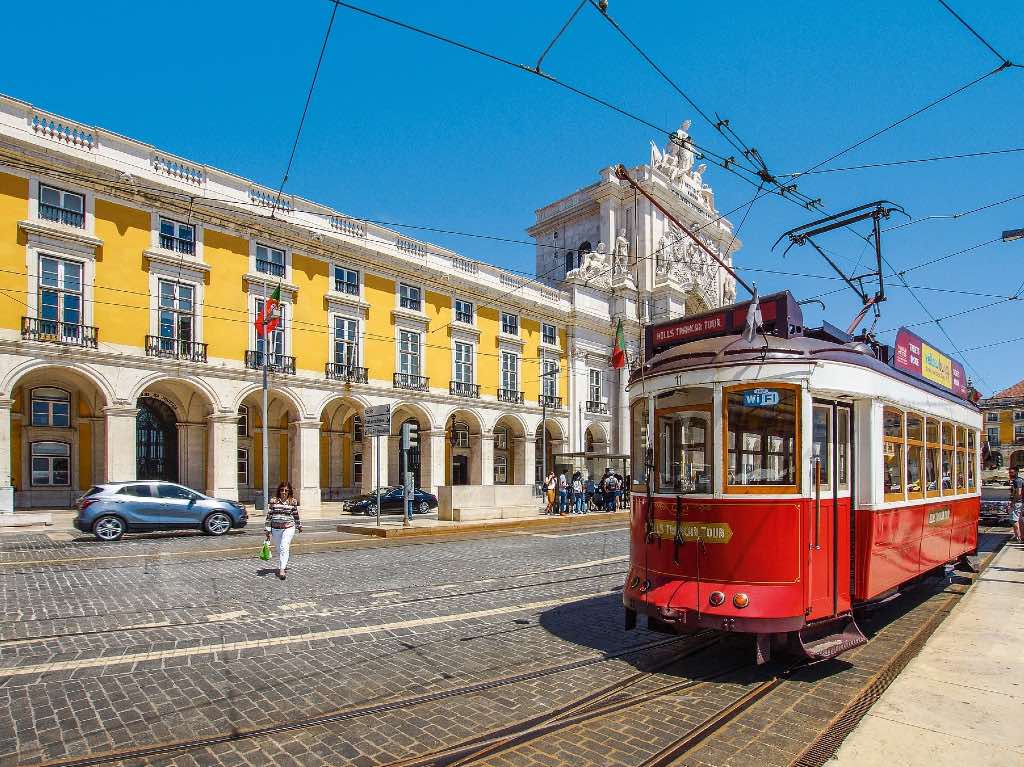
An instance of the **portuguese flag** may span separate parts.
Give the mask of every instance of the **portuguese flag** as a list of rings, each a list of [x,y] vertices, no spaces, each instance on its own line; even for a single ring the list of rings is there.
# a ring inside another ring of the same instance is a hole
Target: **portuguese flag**
[[[279,285],[270,297],[265,300],[264,306],[262,311],[257,317],[255,321],[255,327],[258,337],[265,338],[268,334],[273,332],[279,325],[281,320],[280,306],[281,290]]]
[[[619,319],[616,327],[615,340],[611,356],[611,366],[615,369],[621,369],[625,367],[626,361],[626,353],[623,324],[621,319]]]

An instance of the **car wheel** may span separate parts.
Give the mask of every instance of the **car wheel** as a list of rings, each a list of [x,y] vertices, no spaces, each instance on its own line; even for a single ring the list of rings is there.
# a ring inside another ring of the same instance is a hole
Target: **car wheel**
[[[203,523],[203,530],[208,534],[214,536],[219,536],[228,532],[232,526],[232,522],[230,516],[223,512],[214,512],[206,517]]]
[[[430,509],[429,503],[426,501],[421,501],[418,506],[419,513],[424,514],[428,513]]]
[[[97,519],[93,526],[93,532],[97,539],[106,542],[113,542],[119,540],[123,536],[126,531],[126,524],[121,518],[110,515],[104,515]]]

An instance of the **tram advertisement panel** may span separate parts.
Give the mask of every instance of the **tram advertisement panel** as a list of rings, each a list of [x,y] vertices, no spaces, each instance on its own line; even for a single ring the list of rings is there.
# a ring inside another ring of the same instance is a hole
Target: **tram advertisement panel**
[[[916,377],[933,383],[961,397],[967,398],[966,377],[963,366],[958,362],[950,358],[904,327],[897,332],[894,348],[893,366]]]

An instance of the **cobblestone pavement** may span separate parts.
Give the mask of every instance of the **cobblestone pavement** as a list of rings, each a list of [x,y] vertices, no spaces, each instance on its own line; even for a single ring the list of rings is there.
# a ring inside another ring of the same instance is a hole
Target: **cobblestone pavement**
[[[634,765],[763,681],[772,669],[751,669],[749,647],[741,642],[624,631],[619,591],[626,568],[626,532],[621,526],[594,524],[569,530],[497,534],[454,540],[371,542],[335,536],[294,555],[287,582],[279,582],[255,556],[260,536],[247,533],[229,540],[180,535],[135,538],[116,544],[52,541],[44,535],[7,536],[0,544],[0,765],[56,764],[110,753],[116,765],[383,765],[462,745],[470,750],[470,763],[501,765]],[[871,627],[877,636],[862,649],[789,680],[739,718],[724,737],[700,744],[687,764],[786,764],[948,597],[940,583],[875,615]],[[551,713],[604,691],[609,695],[568,713],[563,726],[542,726]],[[475,754],[475,740],[520,731],[518,739]],[[129,757],[131,750],[188,742],[190,747]]]

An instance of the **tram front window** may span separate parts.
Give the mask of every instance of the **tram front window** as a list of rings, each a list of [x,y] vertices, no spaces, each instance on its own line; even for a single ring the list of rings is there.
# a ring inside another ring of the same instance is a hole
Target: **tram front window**
[[[763,386],[757,385],[731,389],[725,391],[728,447],[728,486],[787,486],[796,491],[797,477],[796,449],[798,389],[780,385]]]
[[[711,414],[713,393],[711,389],[698,387],[658,396],[656,404],[657,464],[657,486],[659,492],[682,494],[701,493],[708,494],[712,492],[712,460],[713,438]]]

